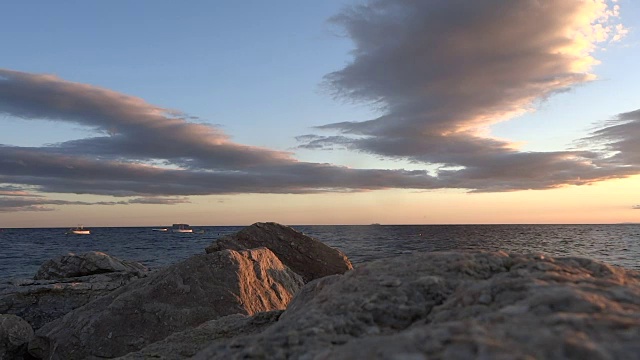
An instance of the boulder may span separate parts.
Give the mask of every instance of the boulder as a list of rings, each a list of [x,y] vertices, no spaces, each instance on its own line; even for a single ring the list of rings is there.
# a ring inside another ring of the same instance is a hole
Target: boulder
[[[6,360],[13,359],[22,359],[26,351],[26,346],[28,342],[33,336],[34,332],[29,324],[18,316],[7,314],[0,314],[0,359]]]
[[[235,234],[222,237],[205,249],[206,253],[210,253],[227,249],[237,250],[250,249],[260,247],[265,247],[271,250],[283,263],[301,276],[305,283],[315,279],[334,274],[341,274],[354,267],[346,256],[338,250],[330,247],[315,239],[295,230],[290,227],[271,222],[267,223],[256,223],[242,230]]]
[[[145,273],[149,270],[140,263],[120,260],[102,252],[94,251],[77,255],[72,253],[53,259],[49,260],[42,265],[37,272],[34,278],[36,280],[48,280],[69,278],[113,272],[121,272],[132,273],[138,275]]]
[[[195,256],[152,274],[145,278],[134,281],[69,313],[62,318],[48,324],[38,330],[34,339],[29,345],[29,352],[36,357],[52,359],[112,358],[139,350],[149,344],[162,340],[173,333],[197,326],[206,321],[233,314],[252,315],[259,312],[282,309],[286,307],[293,295],[302,285],[302,278],[282,264],[272,252],[265,248],[260,248],[238,252],[230,250]]]
[[[119,260],[103,253],[93,252],[79,255],[69,254],[54,260],[49,260],[43,264],[35,277],[39,279],[52,279],[50,280],[14,280],[0,285],[0,313],[13,314],[23,318],[36,330],[45,324],[61,317],[72,310],[81,306],[108,293],[133,280],[147,275],[147,269],[141,264]],[[70,277],[62,278],[63,274]],[[88,275],[92,273],[97,275]]]
[[[252,334],[261,331],[270,325],[276,322],[283,311],[281,310],[276,310],[272,311],[258,313],[252,316],[237,314],[226,316],[219,319],[209,321],[195,328],[176,333],[171,335],[165,339],[149,345],[139,351],[130,353],[116,359],[125,360],[150,359],[173,360],[186,359],[192,357],[215,341],[226,341],[236,336]]]
[[[636,359],[640,353],[640,273],[590,260],[577,258],[551,258],[539,255],[517,255],[500,252],[443,252],[413,254],[366,263],[347,273],[323,278],[305,285],[276,323],[257,334],[243,335],[224,341],[217,340],[196,355],[194,359],[230,359],[253,358],[288,359],[464,359],[472,358],[494,359]]]

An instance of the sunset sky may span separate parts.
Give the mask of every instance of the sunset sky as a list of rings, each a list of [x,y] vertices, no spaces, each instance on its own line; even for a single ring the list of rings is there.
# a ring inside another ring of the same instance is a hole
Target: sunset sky
[[[3,5],[0,39],[3,47],[0,63],[0,227],[149,226],[182,222],[197,225],[244,225],[259,221],[275,221],[287,224],[373,224],[586,223],[640,222],[640,2],[629,0],[457,0],[189,1],[118,1],[10,2]]]

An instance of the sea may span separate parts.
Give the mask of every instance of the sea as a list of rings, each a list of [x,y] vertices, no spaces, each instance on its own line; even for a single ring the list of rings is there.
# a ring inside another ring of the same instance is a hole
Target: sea
[[[351,225],[291,226],[298,230],[344,252],[355,265],[368,261],[416,252],[428,252],[452,250],[500,250],[517,253],[538,253],[556,257],[574,256],[591,258],[626,268],[640,270],[640,224],[612,224],[608,225],[377,225],[355,226]],[[91,228],[91,235],[67,235],[64,228],[0,228],[0,281],[33,277],[41,265],[49,259],[70,253],[81,253],[89,251],[101,251],[121,259],[140,262],[151,269],[156,269],[178,262],[195,254],[204,253],[204,249],[220,237],[241,230],[244,226],[194,226],[196,232],[184,234],[152,231],[152,227],[113,227]]]

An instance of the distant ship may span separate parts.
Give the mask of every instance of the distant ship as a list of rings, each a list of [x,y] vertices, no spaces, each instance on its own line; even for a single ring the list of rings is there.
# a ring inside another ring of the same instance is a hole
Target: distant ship
[[[171,230],[172,232],[177,233],[193,233],[193,229],[187,224],[173,224]]]
[[[85,235],[89,235],[91,230],[83,228],[82,224],[78,226],[70,229],[66,232],[66,234]]]

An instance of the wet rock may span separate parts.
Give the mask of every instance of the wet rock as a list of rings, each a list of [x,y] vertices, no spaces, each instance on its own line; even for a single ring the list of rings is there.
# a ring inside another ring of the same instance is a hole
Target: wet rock
[[[26,346],[28,342],[33,336],[34,332],[29,324],[18,316],[7,314],[0,314],[0,359],[6,360],[13,359],[22,359],[26,352]]]
[[[570,258],[552,258],[536,255],[526,256],[503,253],[469,252],[443,252],[415,254],[366,263],[345,274],[326,277],[309,283],[299,292],[278,321],[258,334],[240,336],[224,341],[216,341],[196,355],[195,359],[229,359],[252,358],[288,359],[464,359],[472,358],[494,359],[632,359],[640,355],[640,273],[586,259]]]
[[[123,272],[136,274],[138,276],[149,271],[146,267],[139,263],[135,262],[120,260],[102,252],[92,251],[86,253],[77,255],[72,253],[45,262],[38,270],[34,278],[36,280],[45,280],[60,279],[115,272]]]
[[[239,250],[263,247],[270,249],[283,263],[297,273],[301,275],[305,283],[315,279],[334,274],[341,274],[354,267],[346,256],[338,250],[330,247],[315,239],[284,225],[269,222],[267,223],[256,223],[232,235],[222,237],[205,249],[207,254],[226,249]]]
[[[156,272],[145,278],[134,281],[69,313],[62,318],[48,324],[37,331],[35,339],[29,343],[29,352],[36,357],[52,359],[82,359],[94,357],[111,358],[139,350],[174,333],[200,325],[206,321],[233,314],[252,315],[259,312],[284,309],[294,294],[302,285],[302,279],[287,267],[267,248],[238,251],[229,250],[192,257],[182,262]]]

